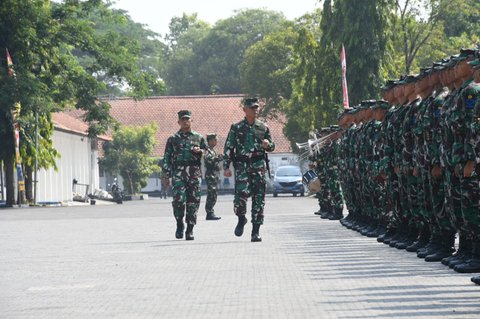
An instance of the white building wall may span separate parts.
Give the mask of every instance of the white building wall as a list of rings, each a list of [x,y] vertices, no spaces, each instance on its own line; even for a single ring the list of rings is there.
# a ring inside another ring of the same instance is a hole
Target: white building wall
[[[58,202],[71,201],[73,198],[72,185],[73,187],[73,178],[77,180],[79,184],[85,184],[89,185],[89,189],[88,193],[92,193],[94,189],[99,187],[98,154],[95,146],[92,150],[92,145],[96,145],[87,137],[55,130],[53,137],[53,144],[61,156],[56,162],[58,171],[51,168],[47,170],[43,169],[38,171],[37,202]],[[82,195],[85,195],[86,187],[82,185],[76,185],[76,191]]]

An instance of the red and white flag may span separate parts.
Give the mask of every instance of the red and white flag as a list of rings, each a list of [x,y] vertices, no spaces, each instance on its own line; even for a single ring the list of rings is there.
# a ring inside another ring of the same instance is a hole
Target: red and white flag
[[[15,73],[13,67],[13,63],[10,55],[8,49],[6,49],[7,67],[7,72],[9,76],[15,76]]]
[[[343,44],[342,45],[341,57],[342,73],[342,78],[343,98],[343,105],[345,109],[349,109],[349,105],[348,92],[346,76],[346,57],[345,50]]]

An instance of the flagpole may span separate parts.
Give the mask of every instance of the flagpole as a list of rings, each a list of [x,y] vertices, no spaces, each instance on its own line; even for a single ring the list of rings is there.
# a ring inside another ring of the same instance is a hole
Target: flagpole
[[[341,58],[342,74],[342,79],[343,99],[343,103],[344,109],[349,109],[348,87],[347,88],[346,70],[347,69],[346,62],[346,57],[344,45],[342,44]]]

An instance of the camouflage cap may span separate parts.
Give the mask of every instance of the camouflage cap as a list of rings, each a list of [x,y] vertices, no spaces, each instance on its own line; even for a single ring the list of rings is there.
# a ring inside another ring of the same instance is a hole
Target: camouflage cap
[[[187,110],[182,110],[178,112],[178,119],[187,118],[191,118],[191,111]]]
[[[398,83],[397,84],[397,80],[387,80],[385,84],[381,89],[384,91],[387,91],[394,88]]]
[[[363,100],[362,102],[361,100],[360,107],[366,108],[374,106],[376,104],[376,100]]]
[[[341,129],[339,125],[330,125],[329,127],[331,132],[340,131]]]
[[[404,79],[404,81],[406,84],[416,82],[418,79],[418,75],[407,75]]]
[[[259,105],[259,99],[255,97],[250,97],[252,98],[245,98],[243,101],[243,105],[246,107],[258,107]]]
[[[207,141],[212,140],[217,138],[217,137],[216,133],[210,133],[206,134],[206,137]]]
[[[460,49],[459,59],[465,59],[474,56],[476,52],[476,50],[471,48],[464,48]]]
[[[388,110],[390,108],[390,104],[387,101],[383,100],[377,100],[375,104],[375,105],[372,106],[373,109],[383,109]]]

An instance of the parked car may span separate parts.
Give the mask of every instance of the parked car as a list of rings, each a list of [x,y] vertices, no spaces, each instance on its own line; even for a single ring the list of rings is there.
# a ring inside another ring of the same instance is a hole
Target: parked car
[[[288,165],[286,166],[281,166],[277,168],[274,175],[273,186],[273,196],[277,197],[279,193],[290,193],[294,196],[300,193],[300,196],[304,196],[305,191],[304,186],[302,182],[302,173],[300,167],[296,166]]]

